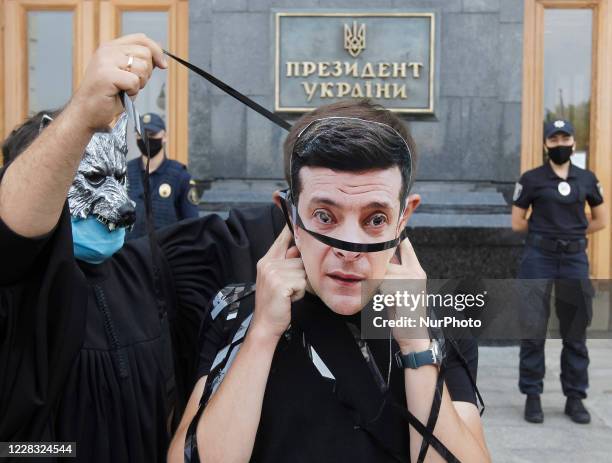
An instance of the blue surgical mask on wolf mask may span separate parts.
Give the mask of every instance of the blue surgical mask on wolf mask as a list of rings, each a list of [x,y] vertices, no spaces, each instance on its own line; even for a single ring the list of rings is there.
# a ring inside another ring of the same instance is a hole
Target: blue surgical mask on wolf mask
[[[125,236],[125,228],[118,228],[112,231],[93,216],[90,216],[85,219],[71,217],[74,256],[78,259],[93,264],[100,264],[123,247]]]
[[[135,203],[129,199],[126,178],[127,162],[126,158],[127,152],[126,132],[127,128],[127,115],[123,114],[112,129],[95,133],[87,146],[68,194],[68,202],[70,211],[75,258],[93,264],[99,264],[110,257],[123,246],[126,232],[124,228],[132,225],[135,214],[126,213],[126,209],[134,208]]]

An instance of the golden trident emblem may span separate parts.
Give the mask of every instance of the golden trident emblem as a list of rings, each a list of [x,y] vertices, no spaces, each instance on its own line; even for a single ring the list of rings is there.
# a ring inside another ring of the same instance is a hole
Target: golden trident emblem
[[[344,26],[344,47],[349,53],[352,57],[356,58],[366,47],[366,24],[361,24],[358,28],[356,20],[354,21],[351,29],[346,23]]]

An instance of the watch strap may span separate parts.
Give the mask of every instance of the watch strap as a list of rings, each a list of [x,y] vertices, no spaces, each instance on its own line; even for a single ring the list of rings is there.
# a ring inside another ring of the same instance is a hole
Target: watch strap
[[[422,366],[427,365],[433,365],[437,364],[435,357],[431,348],[424,351],[418,352],[411,352],[405,355],[398,351],[396,354],[396,360],[400,368],[407,368],[416,369]]]

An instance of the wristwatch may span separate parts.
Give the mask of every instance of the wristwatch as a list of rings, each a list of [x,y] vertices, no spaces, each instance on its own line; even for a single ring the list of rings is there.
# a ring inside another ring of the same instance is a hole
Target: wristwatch
[[[439,344],[437,340],[432,340],[428,349],[420,352],[411,352],[405,355],[403,355],[401,351],[397,351],[395,355],[396,361],[400,368],[407,368],[416,369],[425,365],[435,365],[440,366],[442,362],[443,358],[442,352]]]

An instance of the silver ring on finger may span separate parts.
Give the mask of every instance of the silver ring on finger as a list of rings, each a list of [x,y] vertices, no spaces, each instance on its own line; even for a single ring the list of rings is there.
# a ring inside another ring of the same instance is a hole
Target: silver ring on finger
[[[128,72],[131,72],[131,70],[134,60],[134,56],[132,55],[128,55],[128,60],[127,64],[126,69]]]

